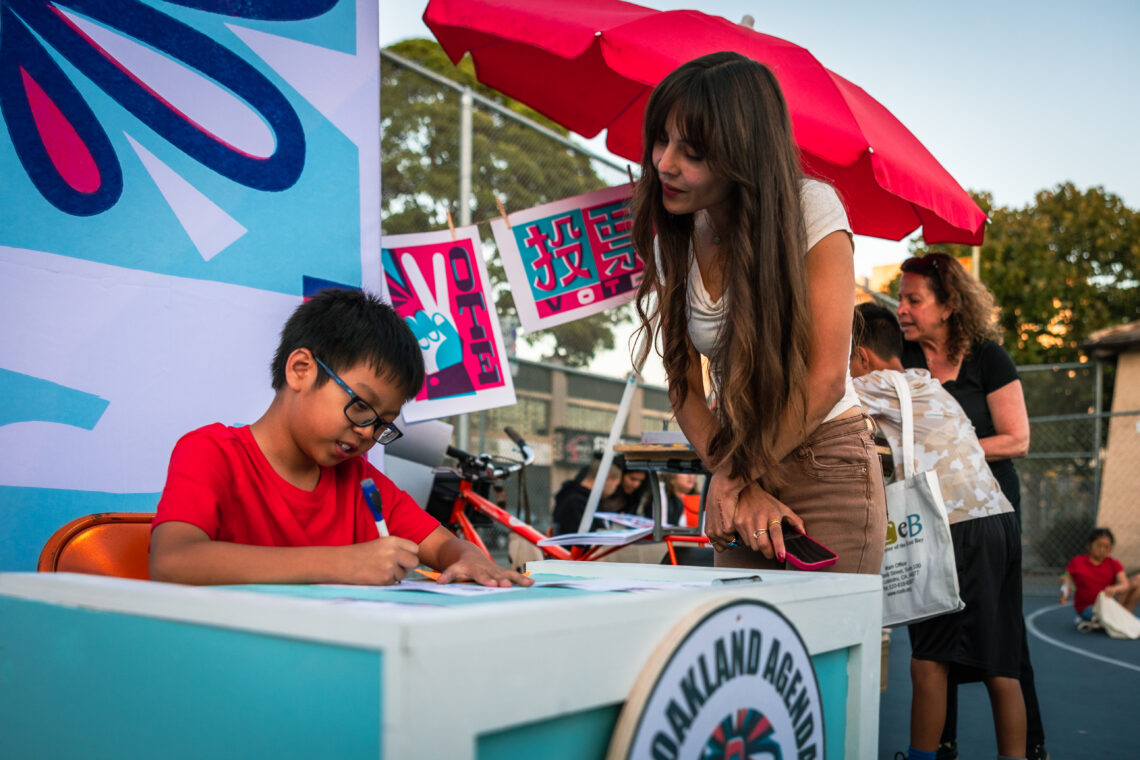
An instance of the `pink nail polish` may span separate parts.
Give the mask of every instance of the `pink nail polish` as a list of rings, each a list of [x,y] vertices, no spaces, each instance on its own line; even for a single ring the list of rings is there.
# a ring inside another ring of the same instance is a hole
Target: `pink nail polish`
[[[778,556],[778,560],[781,562],[785,562],[785,554],[781,552]]]

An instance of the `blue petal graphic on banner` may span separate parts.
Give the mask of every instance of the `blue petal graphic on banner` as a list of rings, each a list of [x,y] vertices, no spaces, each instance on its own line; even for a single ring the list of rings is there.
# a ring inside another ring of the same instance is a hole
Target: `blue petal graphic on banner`
[[[262,73],[232,51],[187,24],[135,0],[61,0],[55,3],[31,0],[8,0],[7,5],[29,26],[81,72],[127,110],[189,156],[223,176],[250,188],[276,192],[291,187],[299,178],[305,162],[305,137],[299,117],[283,94]],[[185,68],[199,73],[219,87],[219,92],[230,93],[263,120],[273,137],[273,150],[268,156],[253,155],[211,131],[147,85],[141,72],[131,71],[92,37],[88,23],[122,35]],[[290,2],[288,13],[318,13],[329,8],[327,0],[309,3]],[[250,18],[262,18],[263,6],[255,3],[247,12]],[[33,177],[41,168],[24,160],[25,170]],[[230,10],[228,15],[243,16],[245,12]],[[70,8],[77,16],[60,9]]]
[[[4,369],[0,370],[0,426],[18,422],[43,421],[64,424],[89,430],[93,429],[109,405],[108,401],[97,396],[49,381]]]
[[[110,140],[86,102],[65,74],[8,7],[0,8],[0,109],[20,162],[42,196],[61,211],[79,216],[88,216],[102,212],[117,202],[122,190],[122,172]]]
[[[302,295],[304,300],[307,300],[323,290],[332,289],[361,290],[358,287],[325,279],[318,278],[305,275],[302,280]]]

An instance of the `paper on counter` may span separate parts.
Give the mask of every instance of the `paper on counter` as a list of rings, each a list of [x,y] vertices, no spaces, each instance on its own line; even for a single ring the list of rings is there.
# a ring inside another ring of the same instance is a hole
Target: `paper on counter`
[[[567,533],[543,539],[538,542],[537,546],[576,545],[586,544],[591,545],[623,546],[639,540],[651,534],[653,530],[652,526],[647,527],[631,528],[620,530],[583,532]]]
[[[712,585],[712,581],[690,581],[642,580],[623,578],[577,578],[572,579],[545,581],[536,581],[533,587],[553,587],[595,591],[630,592],[668,590],[707,587]]]
[[[630,528],[638,528],[653,527],[654,523],[653,518],[635,514],[603,511],[599,511],[595,513],[595,518]]]

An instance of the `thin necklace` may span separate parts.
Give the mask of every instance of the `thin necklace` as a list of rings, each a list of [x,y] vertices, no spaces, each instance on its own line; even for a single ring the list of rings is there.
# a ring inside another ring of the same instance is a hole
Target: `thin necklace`
[[[713,235],[712,240],[715,245],[720,245],[722,239],[712,222],[710,217],[706,214],[706,219],[709,227]]]

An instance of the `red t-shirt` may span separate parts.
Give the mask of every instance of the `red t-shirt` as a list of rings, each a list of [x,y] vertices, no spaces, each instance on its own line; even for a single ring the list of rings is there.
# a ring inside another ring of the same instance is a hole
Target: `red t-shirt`
[[[1074,557],[1067,566],[1067,572],[1075,585],[1074,602],[1075,609],[1079,613],[1094,603],[1099,592],[1115,582],[1117,574],[1123,571],[1123,565],[1113,557],[1108,557],[1098,565],[1093,563],[1087,554]]]
[[[330,468],[322,468],[317,488],[310,492],[293,486],[275,472],[257,444],[248,426],[235,428],[216,423],[188,433],[179,440],[172,452],[167,479],[152,527],[167,521],[187,522],[201,528],[211,539],[241,544],[269,546],[343,546],[379,538],[374,519],[362,495],[360,480],[372,478],[381,497],[382,511],[390,534],[419,543],[440,524],[393,483],[360,456]]]

